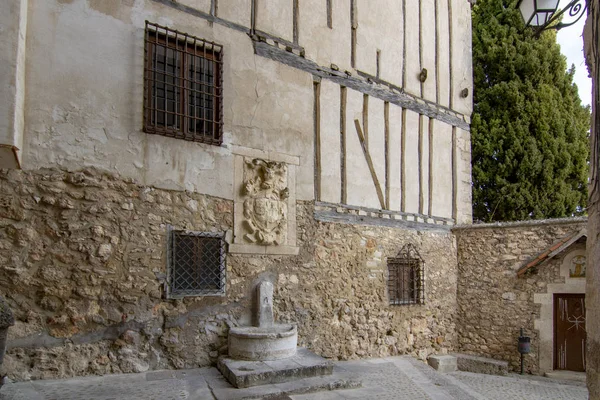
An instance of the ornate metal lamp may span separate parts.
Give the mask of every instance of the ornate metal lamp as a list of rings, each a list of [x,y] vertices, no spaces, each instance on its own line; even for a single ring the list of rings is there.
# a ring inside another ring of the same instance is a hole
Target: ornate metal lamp
[[[533,27],[537,27],[537,35],[545,30],[550,29],[560,30],[565,27],[575,24],[586,12],[587,5],[586,0],[572,0],[562,9],[557,9],[561,0],[520,0],[517,6],[522,15],[526,25]],[[556,23],[564,15],[566,20]]]

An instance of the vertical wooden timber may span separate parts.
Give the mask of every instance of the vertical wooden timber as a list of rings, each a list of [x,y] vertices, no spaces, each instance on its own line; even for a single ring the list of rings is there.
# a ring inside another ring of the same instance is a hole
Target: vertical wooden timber
[[[258,0],[251,0],[251,34],[254,34],[256,29],[256,21],[257,5],[257,1],[260,1]]]
[[[332,1],[334,0],[326,0],[327,14],[327,24],[328,28],[333,29],[332,10]]]
[[[449,29],[449,78],[450,82],[449,95],[449,108],[453,110],[454,102],[454,95],[453,74],[453,39],[452,41],[453,33],[453,29],[452,16],[453,18],[452,9],[452,0],[448,0],[448,7]]]
[[[405,155],[406,149],[406,114],[407,110],[404,108],[402,109],[401,134],[401,169],[400,173],[401,183],[401,211],[406,213],[406,159]]]
[[[346,117],[347,95],[347,88],[342,86],[341,88],[340,107],[340,153],[341,179],[341,204],[347,204],[347,179],[346,174],[347,170],[346,163]]]
[[[368,150],[369,142],[369,137],[368,118],[369,100],[369,96],[366,94],[364,94],[363,97],[362,121],[362,124],[365,141],[365,144]]]
[[[429,155],[428,160],[428,210],[427,215],[432,216],[433,214],[433,208],[432,206],[434,177],[433,168],[434,146],[433,147],[434,119],[429,117],[428,142],[429,147],[428,152]]]
[[[356,57],[357,35],[357,30],[358,26],[357,19],[357,6],[356,4],[357,0],[351,0],[351,67],[356,69]]]
[[[418,180],[419,202],[418,213],[423,214],[424,203],[423,184],[423,132],[424,116],[421,114],[419,114],[418,151]]]
[[[320,111],[321,106],[320,101],[320,89],[321,85],[320,82],[314,82],[314,128],[315,152],[314,156],[315,160],[315,199],[320,202],[321,198],[321,194],[322,190],[321,183],[322,168],[321,155],[321,139],[320,130],[321,128]]]
[[[440,46],[439,17],[438,4],[440,0],[434,0],[435,8],[435,67],[436,71],[435,71],[436,99],[436,103],[440,104],[440,80],[439,67],[440,69],[439,56]]]
[[[381,51],[382,50],[378,49],[376,51],[376,78],[380,79],[380,65],[381,55]]]
[[[406,65],[407,61],[406,40],[406,0],[402,0],[402,4],[403,6],[402,10],[403,16],[403,30],[402,34],[403,46],[403,53],[402,58],[403,56],[402,73],[402,88],[406,88],[407,76],[407,72]],[[403,114],[404,116],[404,109]]]
[[[422,31],[423,27],[422,14],[423,0],[418,0],[419,4],[418,8],[419,12],[419,70],[422,71],[423,67],[423,36]],[[423,98],[424,96],[424,83],[421,79],[420,84],[420,97]]]
[[[293,43],[297,45],[299,40],[299,0],[293,0]]]
[[[458,201],[457,203],[458,195],[458,169],[457,156],[458,151],[457,146],[457,128],[453,126],[452,129],[452,155],[451,153],[452,161],[452,217],[455,223],[457,222],[458,212]]]
[[[390,208],[390,144],[390,133],[389,110],[389,102],[384,102],[384,125],[385,165],[385,208],[389,210]]]

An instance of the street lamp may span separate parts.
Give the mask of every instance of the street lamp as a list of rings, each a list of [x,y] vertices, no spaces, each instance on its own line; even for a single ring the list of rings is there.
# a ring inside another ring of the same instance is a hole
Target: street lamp
[[[536,35],[547,29],[553,29],[558,30],[576,23],[586,12],[587,5],[585,0],[572,0],[565,8],[558,10],[560,0],[520,0],[517,6],[519,9],[527,26],[537,27]],[[556,23],[564,14],[568,18],[563,22]]]

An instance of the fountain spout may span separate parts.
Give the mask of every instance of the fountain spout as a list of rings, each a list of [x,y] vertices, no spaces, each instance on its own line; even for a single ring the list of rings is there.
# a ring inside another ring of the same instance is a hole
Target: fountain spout
[[[262,328],[272,327],[274,323],[273,308],[273,284],[268,281],[261,281],[256,288],[256,313],[254,326]]]

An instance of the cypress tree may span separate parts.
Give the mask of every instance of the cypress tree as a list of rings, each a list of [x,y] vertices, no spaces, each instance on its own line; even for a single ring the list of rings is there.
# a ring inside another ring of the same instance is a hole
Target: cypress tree
[[[555,31],[546,31],[536,38],[533,30],[525,27],[514,0],[479,0],[473,8],[474,111],[471,124],[472,144],[473,210],[474,219],[486,222],[564,217],[584,213],[586,205],[589,151],[588,134],[590,123],[590,108],[582,106],[573,80],[574,66],[567,70],[565,57],[561,55]]]

